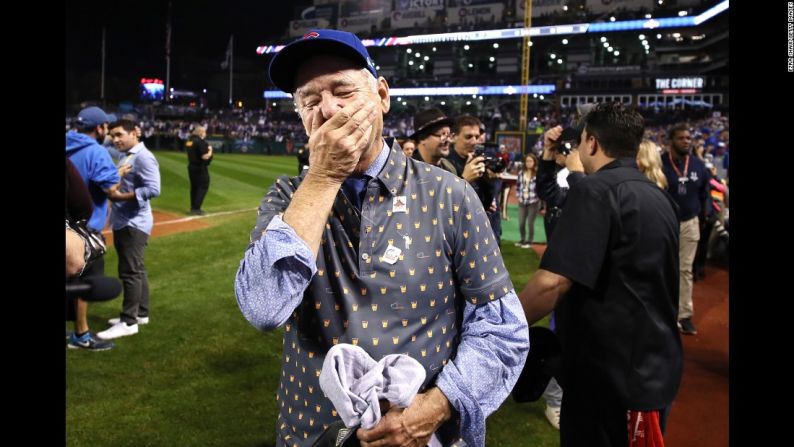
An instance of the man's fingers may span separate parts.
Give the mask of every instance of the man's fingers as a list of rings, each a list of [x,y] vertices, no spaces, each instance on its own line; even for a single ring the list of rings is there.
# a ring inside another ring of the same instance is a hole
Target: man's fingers
[[[372,103],[368,103],[368,104],[355,112],[350,118],[339,130],[344,135],[353,135],[357,140],[362,134],[366,135],[366,130],[368,126],[374,123],[376,114],[376,106]]]
[[[358,99],[353,101],[337,112],[324,125],[329,130],[339,129],[348,123],[354,115],[366,108],[366,102],[362,99]]]

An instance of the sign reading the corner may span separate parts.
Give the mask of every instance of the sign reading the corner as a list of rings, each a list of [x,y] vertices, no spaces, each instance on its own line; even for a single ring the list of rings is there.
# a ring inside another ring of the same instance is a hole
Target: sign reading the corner
[[[705,84],[705,77],[681,77],[679,78],[656,78],[655,85],[657,90],[672,89],[702,89]]]

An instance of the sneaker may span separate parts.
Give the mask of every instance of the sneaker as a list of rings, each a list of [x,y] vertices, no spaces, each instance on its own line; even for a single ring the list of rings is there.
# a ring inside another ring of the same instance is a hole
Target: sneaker
[[[84,336],[82,340],[76,337],[74,333],[70,334],[69,341],[67,345],[68,349],[82,349],[94,351],[100,351],[109,350],[115,347],[114,342],[97,340],[94,335],[89,332],[87,336]]]
[[[204,211],[199,209],[200,210],[191,210],[190,214],[200,216],[202,216],[206,214]]]
[[[524,241],[519,241],[521,242],[517,242],[513,245],[517,247],[522,247],[525,243]]]
[[[691,321],[691,318],[685,318],[678,321],[678,327],[682,334],[689,335],[696,335],[697,331],[695,327]]]
[[[149,318],[148,316],[146,317],[137,317],[137,323],[141,325],[145,325],[149,323]],[[121,322],[121,318],[112,318],[108,320],[108,324],[113,325],[115,325]]]
[[[521,246],[521,248],[531,248],[531,243],[526,242],[528,243],[523,243]]]
[[[137,323],[132,325],[128,325],[124,322],[120,322],[101,332],[97,333],[97,336],[105,340],[126,336],[137,334],[139,329]]]
[[[559,407],[552,407],[547,405],[545,408],[545,415],[550,424],[556,429],[559,430],[560,428],[560,411],[561,411]]]

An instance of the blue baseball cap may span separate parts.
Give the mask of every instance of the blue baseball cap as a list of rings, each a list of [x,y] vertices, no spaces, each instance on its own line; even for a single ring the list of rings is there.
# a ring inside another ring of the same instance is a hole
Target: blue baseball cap
[[[77,125],[84,129],[92,129],[105,123],[111,122],[110,118],[100,107],[92,106],[83,109],[78,113],[77,120]]]
[[[360,39],[354,34],[342,31],[327,29],[314,29],[285,46],[282,50],[275,55],[269,66],[268,72],[272,83],[284,92],[293,93],[295,89],[294,83],[297,70],[302,62],[306,61],[310,57],[316,54],[330,54],[344,57],[360,64],[362,68],[366,68],[374,77],[378,77],[373,61]]]

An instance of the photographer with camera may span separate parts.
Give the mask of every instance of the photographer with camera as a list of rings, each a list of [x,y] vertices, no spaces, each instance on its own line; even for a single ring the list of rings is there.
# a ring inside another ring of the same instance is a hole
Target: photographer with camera
[[[454,166],[458,176],[470,183],[480,199],[489,219],[497,244],[501,243],[501,216],[498,210],[497,199],[499,192],[497,188],[498,173],[505,168],[504,164],[500,158],[494,155],[488,156],[484,146],[478,143],[482,134],[481,130],[482,124],[478,118],[470,115],[462,115],[455,120],[453,126],[453,144],[447,158]]]

